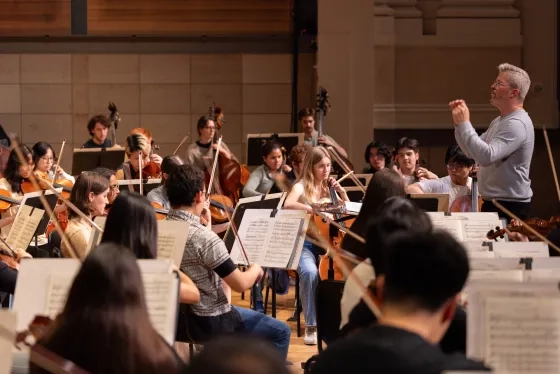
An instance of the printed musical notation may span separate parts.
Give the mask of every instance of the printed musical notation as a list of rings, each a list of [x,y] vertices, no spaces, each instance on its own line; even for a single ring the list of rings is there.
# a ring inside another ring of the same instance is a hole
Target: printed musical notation
[[[49,278],[47,293],[47,297],[45,305],[45,314],[54,319],[58,314],[62,312],[66,303],[67,296],[73,280],[74,275],[70,274],[52,274]]]
[[[510,374],[551,374],[560,372],[560,317],[557,312],[560,308],[560,298],[549,298],[525,296],[492,296],[485,300],[484,322],[485,330],[485,361],[498,372],[506,372]]]
[[[291,211],[292,213],[285,216],[278,215],[274,217],[264,216],[262,211],[256,210],[247,210],[239,228],[238,233],[248,258],[251,263],[257,263],[264,267],[286,269],[296,267],[300,258],[295,259],[295,254],[303,242],[306,219],[305,212]],[[245,258],[238,241],[236,239],[231,252],[231,256],[234,261],[239,264],[246,264]]]
[[[27,248],[32,239],[33,238],[45,211],[41,209],[35,208],[28,205],[20,205],[18,213],[12,225],[6,241],[12,248]]]
[[[171,296],[173,291],[172,288],[174,277],[172,274],[143,274],[142,276],[144,285],[146,302],[150,319],[154,327],[162,336],[166,336],[166,335],[170,321],[169,315]]]

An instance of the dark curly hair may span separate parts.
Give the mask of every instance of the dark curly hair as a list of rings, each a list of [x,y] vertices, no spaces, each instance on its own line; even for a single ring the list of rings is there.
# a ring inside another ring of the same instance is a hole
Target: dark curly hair
[[[201,169],[194,166],[185,164],[177,166],[175,168],[169,176],[167,182],[167,194],[171,207],[187,206],[191,206],[193,203],[197,193],[204,191],[204,175]]]

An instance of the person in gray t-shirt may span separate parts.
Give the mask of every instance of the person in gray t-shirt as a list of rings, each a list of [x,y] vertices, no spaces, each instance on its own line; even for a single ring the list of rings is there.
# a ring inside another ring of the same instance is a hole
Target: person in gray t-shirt
[[[523,107],[523,103],[528,92],[531,82],[528,74],[523,70],[510,64],[502,64],[498,66],[499,75],[491,87],[490,103],[500,110],[500,116],[492,121],[487,131],[479,137],[470,121],[470,115],[468,107],[464,100],[454,100],[449,103],[455,128],[455,137],[460,147],[468,156],[473,158],[480,166],[478,173],[479,191],[483,199],[482,212],[498,212],[502,218],[510,218],[495,206],[491,200],[495,199],[521,219],[529,218],[530,202],[533,194],[529,174],[534,145],[534,127],[531,119]]]

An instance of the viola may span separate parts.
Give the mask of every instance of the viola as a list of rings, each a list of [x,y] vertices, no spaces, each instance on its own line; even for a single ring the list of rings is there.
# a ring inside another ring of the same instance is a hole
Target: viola
[[[153,207],[156,213],[156,216],[157,220],[162,220],[166,218],[168,214],[168,210],[165,210],[162,205],[156,202],[151,202],[151,204]]]
[[[143,166],[142,171],[142,178],[147,179],[151,178],[153,179],[157,179],[161,178],[162,171],[161,170],[161,165],[153,161],[149,161]],[[147,129],[143,128],[134,128],[130,133],[130,135],[136,134],[140,134],[144,135],[150,144],[150,152],[149,157],[151,158],[154,150],[159,150],[160,148],[153,139],[151,133]]]
[[[212,219],[212,223],[223,223],[229,221],[229,216],[234,212],[232,200],[228,196],[214,194],[209,196],[210,204],[210,212]]]
[[[20,201],[16,199],[12,198],[11,194],[8,190],[0,189],[0,213],[4,213],[8,210],[14,205],[19,205]]]
[[[36,178],[37,183],[41,190],[49,190],[50,188],[48,184],[52,185],[55,188],[62,188],[62,192],[61,195],[68,200],[73,187],[73,183],[69,180],[64,179],[54,180],[53,182],[52,178],[49,178],[45,172],[35,171],[34,174]],[[21,184],[21,189],[24,194],[27,193],[37,192],[37,191],[33,183],[28,179],[24,179]]]
[[[557,218],[557,216],[553,216],[549,221],[538,218],[530,218],[524,221],[528,225],[533,229],[543,236],[547,237],[550,232],[558,227],[555,220],[552,224],[552,218]],[[527,236],[530,241],[536,241],[539,239],[532,232],[522,225],[521,226],[509,224],[506,228],[511,232],[518,232]],[[505,238],[506,230],[498,226],[494,230],[490,230],[487,234],[487,238],[491,240],[497,240],[497,238]]]

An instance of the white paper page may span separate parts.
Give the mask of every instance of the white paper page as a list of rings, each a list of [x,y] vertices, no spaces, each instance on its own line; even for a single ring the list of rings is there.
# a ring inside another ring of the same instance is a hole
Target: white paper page
[[[189,231],[190,223],[185,221],[178,221],[158,220],[157,259],[170,259],[178,267],[180,267]]]
[[[359,213],[362,207],[362,203],[346,201],[344,203],[347,210],[347,211]]]
[[[49,281],[47,287],[46,300],[45,305],[44,314],[54,319],[57,315],[63,311],[66,302],[67,296],[74,278],[74,274],[63,273],[58,274],[50,274]]]
[[[460,220],[450,219],[446,219],[436,220],[432,221],[433,227],[440,230],[445,231],[454,237],[459,241],[462,242],[464,239],[463,231],[463,227]]]
[[[525,269],[525,265],[521,263],[519,259],[505,258],[495,259],[497,258],[487,259],[478,259],[470,259],[470,267],[471,271],[482,270],[521,270]]]
[[[532,269],[534,270],[524,271],[524,281],[527,282],[544,281],[542,280],[548,281],[553,280],[560,281],[560,269]]]
[[[467,252],[469,259],[491,259],[495,258],[495,253],[491,251],[469,251]]]
[[[304,211],[278,211],[276,217],[269,217],[273,210],[253,209],[247,209],[245,213],[238,232],[250,263],[257,263],[264,267],[277,268],[297,268],[308,220]],[[246,264],[245,258],[237,238],[230,255],[235,264]]]
[[[549,254],[548,245],[543,242],[495,242],[493,245],[493,251],[495,252],[496,256],[501,258],[510,257],[525,258],[523,257],[542,258],[548,258]]]
[[[500,222],[498,213],[492,212],[451,212],[451,217],[462,219],[474,220],[479,221],[489,221]]]
[[[150,319],[154,328],[164,337],[172,336],[176,335],[174,329],[175,309],[170,310],[171,301],[176,299],[178,290],[177,288],[178,282],[177,278],[175,274],[149,274],[143,273],[142,277],[144,285],[146,302]]]
[[[560,316],[558,312],[560,308],[560,297],[550,299],[539,297],[486,297],[483,316],[485,325],[484,338],[485,362],[491,366],[497,371],[502,371],[512,374],[557,374],[560,370]]]
[[[467,220],[462,220],[464,239],[466,241],[488,241],[487,235],[489,231],[501,226],[501,223],[497,220],[477,220],[469,219]]]
[[[468,252],[488,252],[490,247],[486,244],[488,240],[485,241],[481,240],[467,240],[462,242],[463,245]]]
[[[28,205],[20,205],[19,209],[13,224],[12,225],[6,241],[13,249],[17,248],[26,249],[34,236],[36,231],[45,211],[41,209],[35,208]]]
[[[12,363],[13,360],[12,355],[16,334],[16,315],[13,311],[6,309],[0,309],[0,374],[6,374],[11,373]]]

